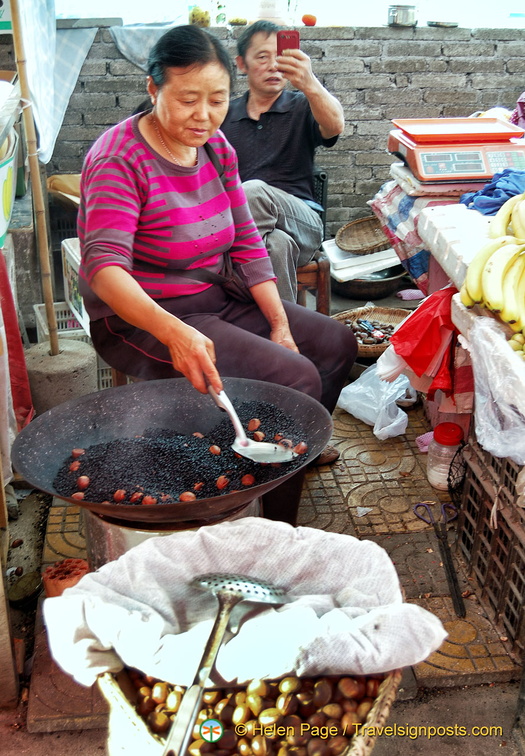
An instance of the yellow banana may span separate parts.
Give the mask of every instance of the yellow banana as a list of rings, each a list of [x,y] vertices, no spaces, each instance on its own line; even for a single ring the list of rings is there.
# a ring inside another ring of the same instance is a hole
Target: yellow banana
[[[512,329],[518,331],[522,329],[525,323],[521,322],[521,314],[518,302],[519,294],[518,286],[522,274],[525,269],[525,253],[522,252],[516,256],[509,266],[504,276],[502,289],[503,295],[503,307],[499,314],[501,319],[511,325],[517,327]]]
[[[474,303],[480,303],[483,299],[483,293],[481,279],[482,273],[485,266],[492,255],[501,247],[507,244],[517,242],[514,236],[501,236],[496,239],[492,239],[482,246],[468,266],[464,282],[467,293]]]
[[[518,317],[517,324],[521,324],[524,337],[525,335],[525,265],[517,282],[515,289],[516,296],[517,312]],[[515,328],[511,325],[512,330],[520,330]]]
[[[518,195],[515,195],[510,198],[500,207],[495,216],[492,217],[489,224],[488,232],[489,238],[496,238],[507,234],[509,225],[511,220],[511,216],[514,206],[520,202],[525,198],[525,194]]]
[[[499,313],[503,308],[503,281],[507,271],[514,260],[520,253],[525,248],[525,244],[516,244],[510,243],[502,246],[494,252],[487,262],[482,272],[481,279],[482,284],[483,300],[487,308],[495,313]]]
[[[521,240],[525,240],[525,202],[522,201],[515,204],[512,209],[511,216],[511,224],[514,235]]]
[[[472,308],[476,303],[470,296],[467,290],[465,283],[463,283],[460,289],[460,300],[464,307],[468,308]]]

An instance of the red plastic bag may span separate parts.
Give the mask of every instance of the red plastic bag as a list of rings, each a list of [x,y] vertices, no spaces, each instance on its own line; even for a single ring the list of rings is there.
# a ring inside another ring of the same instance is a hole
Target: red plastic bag
[[[418,377],[425,375],[438,376],[449,363],[449,347],[452,339],[452,335],[456,330],[451,318],[451,297],[458,292],[454,287],[449,286],[434,293],[425,299],[419,306],[398,328],[390,338],[390,343],[394,346],[396,354],[403,358]]]

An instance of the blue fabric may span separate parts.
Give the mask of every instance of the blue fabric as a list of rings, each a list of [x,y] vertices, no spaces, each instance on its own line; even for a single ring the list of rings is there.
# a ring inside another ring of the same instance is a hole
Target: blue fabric
[[[513,169],[506,169],[500,173],[494,174],[491,182],[487,184],[479,191],[467,193],[461,196],[460,203],[464,204],[470,209],[474,209],[485,215],[495,215],[501,206],[511,197],[525,192],[525,171]]]
[[[406,195],[398,202],[397,212],[392,212],[387,219],[387,226],[394,232],[396,232],[397,227],[402,223],[407,220],[416,200],[419,199],[418,197]]]
[[[422,249],[414,255],[406,259],[401,261],[406,270],[413,279],[417,279],[422,275],[428,273],[430,254],[428,250]]]

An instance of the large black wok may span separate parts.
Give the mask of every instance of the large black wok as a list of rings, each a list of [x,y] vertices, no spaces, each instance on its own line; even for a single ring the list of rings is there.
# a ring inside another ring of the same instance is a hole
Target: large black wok
[[[124,504],[79,501],[65,497],[56,491],[53,483],[59,470],[70,456],[72,449],[139,435],[149,428],[166,429],[189,435],[197,429],[205,434],[225,417],[209,396],[198,393],[185,378],[143,382],[107,389],[60,404],[36,418],[19,433],[12,447],[12,462],[15,470],[36,488],[110,518],[130,522],[159,522],[168,523],[199,521],[227,516],[278,485],[300,469],[296,463],[291,473],[283,463],[281,476],[268,482],[235,492],[195,501],[143,507]],[[223,381],[225,390],[231,400],[267,402],[279,408],[301,426],[310,452],[301,467],[321,452],[331,436],[332,422],[330,415],[320,403],[301,392],[271,383],[239,378],[227,378]]]

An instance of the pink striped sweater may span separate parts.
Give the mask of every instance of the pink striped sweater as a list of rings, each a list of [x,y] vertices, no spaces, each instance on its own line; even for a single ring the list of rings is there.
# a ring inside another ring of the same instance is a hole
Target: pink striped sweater
[[[205,267],[215,272],[221,272],[223,254],[229,250],[234,262],[240,264],[240,272],[248,286],[275,278],[268,254],[250,213],[238,174],[236,152],[219,130],[210,141],[224,168],[224,186],[204,147],[199,148],[197,166],[187,167],[174,165],[152,149],[138,131],[139,114],[109,129],[95,142],[86,157],[81,177],[81,200],[78,218],[78,233],[81,247],[80,290],[87,310],[92,320],[113,314],[112,310],[94,294],[89,285],[95,273],[104,266],[115,265],[125,268],[152,298],[160,299],[198,293],[211,285],[177,275],[177,269]]]

